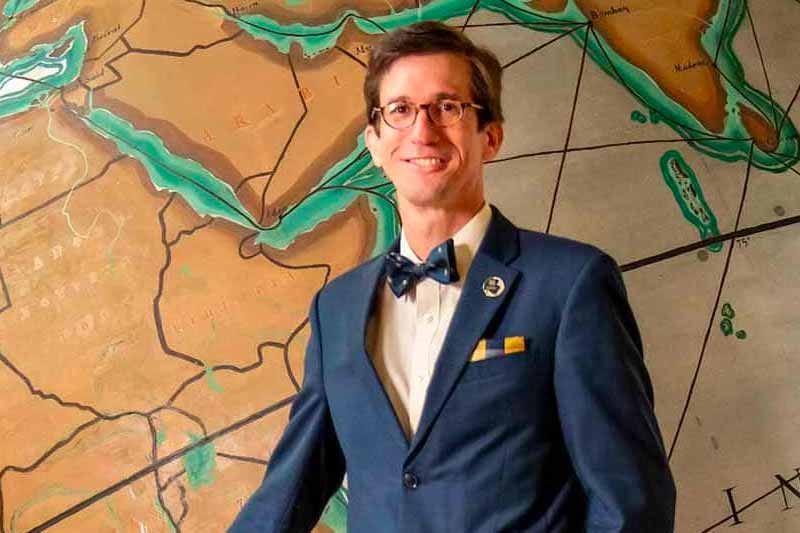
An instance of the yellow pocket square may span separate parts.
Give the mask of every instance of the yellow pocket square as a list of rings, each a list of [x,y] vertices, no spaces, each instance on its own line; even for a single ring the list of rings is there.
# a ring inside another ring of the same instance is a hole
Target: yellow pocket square
[[[481,339],[478,343],[470,358],[470,362],[474,362],[496,357],[509,355],[526,351],[526,339],[522,336],[509,337],[494,339]]]

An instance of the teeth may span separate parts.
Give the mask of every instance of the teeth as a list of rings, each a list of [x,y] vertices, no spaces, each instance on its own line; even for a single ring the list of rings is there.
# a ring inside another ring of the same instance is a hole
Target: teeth
[[[412,160],[416,164],[426,167],[432,166],[438,164],[441,160],[438,158],[416,158]]]

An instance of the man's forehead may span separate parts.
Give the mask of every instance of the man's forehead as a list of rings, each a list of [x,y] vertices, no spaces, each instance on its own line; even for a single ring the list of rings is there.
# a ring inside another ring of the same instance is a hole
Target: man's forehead
[[[380,95],[382,101],[405,99],[415,100],[424,94],[427,99],[457,98],[467,98],[471,92],[471,74],[468,60],[461,55],[453,53],[437,53],[433,54],[416,54],[406,56],[396,59],[382,77],[380,85]],[[432,68],[435,63],[437,68]]]

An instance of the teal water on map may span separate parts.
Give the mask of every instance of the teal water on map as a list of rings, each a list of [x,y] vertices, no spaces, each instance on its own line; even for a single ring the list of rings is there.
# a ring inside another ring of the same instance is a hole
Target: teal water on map
[[[214,480],[214,474],[216,466],[216,450],[213,440],[207,443],[199,446],[195,446],[183,455],[182,460],[190,486],[195,489],[205,485],[210,485]],[[202,436],[191,433],[188,433],[190,444],[194,445],[202,439]]]
[[[153,132],[137,130],[134,125],[104,109],[93,108],[84,120],[97,134],[113,140],[122,152],[139,160],[146,168],[155,187],[179,193],[199,215],[221,217],[258,232],[257,241],[284,250],[300,235],[311,231],[321,223],[346,208],[362,194],[366,195],[379,223],[373,255],[384,250],[400,230],[393,204],[393,189],[380,170],[374,167],[360,137],[353,152],[329,169],[314,189],[299,203],[289,207],[278,225],[272,228],[261,227],[242,205],[231,188],[194,160],[175,156]],[[282,53],[287,53],[293,43],[300,45],[306,55],[314,56],[336,45],[346,23],[353,23],[363,32],[375,34],[422,20],[446,20],[469,14],[474,0],[435,0],[427,5],[368,19],[351,10],[344,12],[336,21],[315,26],[296,23],[283,25],[262,15],[244,15],[234,20],[253,37],[270,42]],[[738,29],[744,13],[744,0],[721,0],[718,13],[702,37],[702,43],[711,56],[720,46],[719,67],[731,83],[725,82],[729,113],[722,139],[691,140],[690,145],[708,155],[728,162],[748,158],[751,143],[736,111],[738,102],[746,101],[770,120],[785,113],[777,104],[749,85],[731,47],[734,31],[721,31],[723,15],[730,8],[729,24]],[[59,42],[34,47],[29,55],[3,66],[4,71],[22,76],[27,74],[49,85],[5,77],[0,87],[0,117],[30,108],[55,87],[63,86],[75,80],[82,67],[86,49],[86,37],[81,23],[69,29]],[[586,40],[587,54],[612,77],[618,78],[649,111],[651,117],[659,117],[685,137],[712,136],[694,116],[664,94],[646,73],[631,65],[588,28],[580,28],[569,35],[581,47]],[[555,15],[539,13],[520,0],[483,0],[478,8],[498,13],[532,31],[563,33],[588,22],[572,0],[565,10]],[[788,119],[783,121],[777,155],[753,148],[753,165],[778,173],[800,160],[800,143],[794,124]],[[29,0],[8,3],[5,8],[18,12],[34,4]],[[48,54],[68,41],[70,45],[57,59]]]
[[[723,80],[723,86],[727,93],[729,113],[722,132],[710,132],[688,111],[666,95],[647,73],[632,65],[609,46],[598,33],[583,28],[569,35],[581,47],[586,42],[588,56],[611,76],[625,85],[637,100],[656,113],[684,138],[724,137],[689,141],[691,145],[707,155],[726,161],[746,160],[750,153],[750,138],[736,110],[738,102],[748,102],[772,122],[772,109],[780,117],[785,112],[776,103],[747,83],[741,66],[732,49],[732,42],[745,13],[745,0],[720,0],[718,12],[700,40],[712,58],[720,47],[718,66],[729,82]],[[297,23],[283,25],[262,15],[244,15],[234,20],[243,29],[255,37],[270,42],[282,53],[287,53],[292,43],[298,43],[308,57],[319,54],[335,45],[347,21],[351,20],[363,33],[376,34],[420,20],[444,20],[465,15],[473,8],[473,0],[436,0],[418,9],[413,8],[397,13],[369,19],[360,17],[356,11],[348,10],[333,22],[316,26],[309,26]],[[563,12],[555,15],[538,13],[525,3],[517,0],[483,0],[479,8],[498,13],[535,31],[562,33],[588,22],[572,0]],[[753,164],[765,170],[782,172],[800,160],[800,140],[794,124],[786,119],[782,125],[779,143],[775,154],[763,151],[755,146],[753,150]],[[722,27],[727,9],[730,9],[727,30],[723,32]]]
[[[393,206],[393,188],[381,170],[373,165],[362,134],[358,137],[355,149],[345,158],[333,165],[322,177],[318,185],[308,193],[305,199],[286,212],[279,225],[272,229],[260,232],[257,241],[275,248],[284,249],[299,235],[313,230],[319,223],[344,210],[362,194],[366,194],[371,208],[378,222],[376,241],[372,256],[382,253],[394,239],[400,227]]]
[[[39,0],[8,0],[3,9],[3,14],[7,17],[13,17],[17,15],[22,12],[27,10],[34,6]]]
[[[336,164],[323,175],[318,186],[313,189],[304,200],[289,208],[275,228],[262,228],[248,212],[231,187],[194,160],[172,154],[158,136],[149,131],[137,130],[133,124],[105,109],[94,107],[83,121],[96,133],[113,141],[121,152],[138,160],[146,168],[155,189],[179,193],[199,215],[223,218],[241,226],[259,232],[255,242],[284,250],[300,235],[311,231],[333,215],[344,210],[361,194],[367,194],[370,206],[378,221],[376,239],[373,255],[381,253],[389,246],[397,234],[399,225],[392,202],[393,190],[380,169],[374,166],[364,144],[363,135],[359,137],[356,147],[350,155]]]
[[[76,80],[82,68],[88,43],[84,30],[84,24],[81,22],[69,28],[61,39],[52,43],[35,45],[28,55],[4,64],[0,64],[0,119],[29,109],[45,99],[51,92]],[[60,50],[60,54],[57,58],[50,54],[66,45],[65,50]]]

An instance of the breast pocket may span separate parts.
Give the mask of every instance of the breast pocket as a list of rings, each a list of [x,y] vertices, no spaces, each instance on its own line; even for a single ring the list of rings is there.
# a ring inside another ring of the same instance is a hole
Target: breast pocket
[[[505,377],[511,379],[517,378],[521,379],[535,369],[537,350],[528,337],[517,336],[513,337],[501,337],[481,339],[476,346],[460,380],[462,383],[493,378]]]

